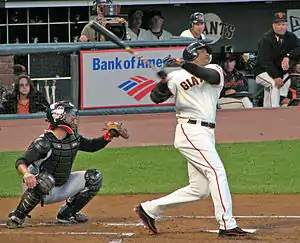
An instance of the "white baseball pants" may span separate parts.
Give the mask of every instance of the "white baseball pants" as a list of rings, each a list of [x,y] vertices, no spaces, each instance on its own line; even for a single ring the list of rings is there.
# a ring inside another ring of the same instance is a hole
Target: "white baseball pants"
[[[47,204],[51,204],[63,201],[75,195],[81,191],[85,188],[85,184],[86,182],[84,177],[85,173],[85,171],[76,171],[71,173],[67,182],[63,185],[59,187],[54,187],[46,197],[45,196],[44,203]],[[22,193],[23,193],[27,190],[27,186],[23,183],[22,184]]]
[[[249,108],[253,108],[253,105],[250,99],[247,97],[234,98],[228,97],[223,97],[219,99],[218,104],[219,105],[221,109],[238,109]]]
[[[270,108],[275,108],[280,106],[280,89],[279,89],[275,86],[275,82],[273,78],[271,78],[267,72],[265,72],[258,75],[257,75],[256,79],[256,83],[260,84],[264,86],[264,98],[263,107]]]
[[[220,229],[231,229],[237,226],[236,222],[232,215],[232,202],[226,174],[224,167],[215,147],[214,129],[201,126],[201,124],[191,124],[187,123],[187,119],[180,119],[179,123],[177,124],[174,145],[188,161],[188,167],[189,185],[161,198],[154,200],[145,202],[141,204],[146,213],[153,218],[157,220],[164,211],[164,210],[173,206],[179,205],[203,199],[211,193],[214,205],[215,212],[215,216],[220,226]]]

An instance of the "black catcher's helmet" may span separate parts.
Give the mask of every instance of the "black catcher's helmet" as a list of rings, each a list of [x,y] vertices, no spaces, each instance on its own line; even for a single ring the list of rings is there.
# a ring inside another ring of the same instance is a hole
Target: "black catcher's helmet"
[[[73,133],[77,131],[78,121],[78,111],[72,103],[68,101],[60,101],[50,105],[49,109],[47,111],[47,121],[54,127],[60,127],[65,128],[66,132]]]
[[[198,56],[197,50],[204,48],[205,48],[207,52],[211,55],[212,53],[212,49],[208,46],[198,41],[197,41],[190,44],[184,49],[183,54],[183,59],[186,61],[194,61]]]

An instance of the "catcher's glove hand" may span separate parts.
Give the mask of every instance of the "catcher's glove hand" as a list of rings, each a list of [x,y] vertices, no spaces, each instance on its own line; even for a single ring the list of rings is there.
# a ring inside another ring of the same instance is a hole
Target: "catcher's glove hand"
[[[167,56],[169,57],[165,57],[163,60],[164,67],[183,67],[181,66],[185,63],[184,62],[183,60],[171,57]]]
[[[123,128],[122,123],[118,122],[109,121],[111,122],[105,122],[106,127],[102,130],[108,131],[110,135],[111,138],[118,137],[120,136],[124,138],[124,139],[128,139],[129,137],[129,136],[128,132],[126,128]]]

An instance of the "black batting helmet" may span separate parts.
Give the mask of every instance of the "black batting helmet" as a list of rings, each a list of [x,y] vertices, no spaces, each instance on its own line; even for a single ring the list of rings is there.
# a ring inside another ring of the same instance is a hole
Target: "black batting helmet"
[[[78,121],[78,111],[72,103],[68,101],[58,101],[57,103],[51,104],[47,111],[47,121],[54,127],[70,128],[70,129],[64,129],[69,132],[69,133],[73,133],[77,131]]]
[[[189,22],[190,28],[194,25],[192,24],[198,24],[205,23],[205,18],[203,13],[199,12],[194,12],[196,13],[191,14],[189,18]]]
[[[208,46],[198,41],[197,41],[190,44],[184,49],[183,54],[183,59],[186,61],[194,61],[198,56],[197,50],[204,48],[206,49],[207,53],[211,55],[212,53],[212,49]]]

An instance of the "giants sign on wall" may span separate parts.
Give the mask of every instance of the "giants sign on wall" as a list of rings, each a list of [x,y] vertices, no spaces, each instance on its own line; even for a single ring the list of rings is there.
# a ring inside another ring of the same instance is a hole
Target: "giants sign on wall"
[[[233,24],[227,23],[221,20],[221,18],[217,15],[213,13],[206,13],[205,16],[205,24],[206,26],[204,31],[203,32],[207,38],[207,39],[212,41],[208,44],[213,44],[217,42],[221,39],[232,39],[235,31],[235,27]]]
[[[300,9],[289,9],[288,11],[287,9],[288,26],[288,30],[292,32],[299,38],[300,38]]]
[[[117,108],[139,106],[151,106],[155,105],[151,100],[149,94],[159,80],[155,72],[148,66],[133,56],[123,50],[96,50],[92,51],[81,51],[80,55],[81,77],[81,109],[111,108]],[[185,46],[180,47],[150,48],[142,48],[138,49],[138,53],[158,68],[163,67],[163,59],[168,55],[179,58],[182,56],[182,52]],[[161,105],[173,105],[175,101],[171,98]]]

